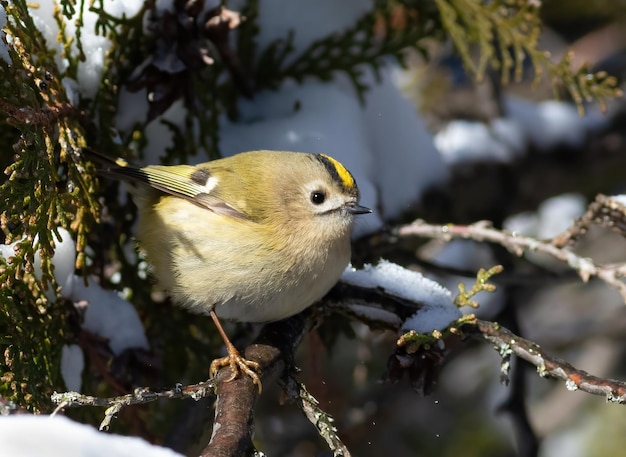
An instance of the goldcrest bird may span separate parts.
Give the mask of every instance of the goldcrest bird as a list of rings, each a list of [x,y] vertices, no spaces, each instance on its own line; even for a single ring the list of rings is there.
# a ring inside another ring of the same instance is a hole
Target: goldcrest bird
[[[351,258],[350,236],[355,215],[368,213],[372,210],[359,205],[359,191],[354,178],[346,168],[333,158],[323,154],[270,151],[252,151],[197,165],[135,167],[122,160],[116,162],[117,166],[106,169],[105,174],[130,182],[133,198],[138,208],[138,239],[159,282],[176,303],[196,312],[210,314],[225,344],[228,356],[213,361],[209,370],[213,377],[222,366],[231,366],[233,380],[240,370],[250,376],[261,390],[258,364],[242,357],[229,340],[218,318],[247,322],[276,321],[296,314],[323,297],[337,281]]]

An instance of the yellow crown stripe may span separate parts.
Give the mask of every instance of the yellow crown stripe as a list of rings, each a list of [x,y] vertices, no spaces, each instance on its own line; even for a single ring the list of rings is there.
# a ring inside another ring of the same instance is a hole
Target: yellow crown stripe
[[[114,162],[117,166],[122,167],[128,167],[131,165],[128,161],[123,158],[119,157],[118,157],[114,159]]]
[[[356,184],[354,179],[350,172],[337,160],[325,154],[319,154],[330,162],[334,167],[336,171],[338,176],[342,183],[344,187],[349,188],[353,188]]]

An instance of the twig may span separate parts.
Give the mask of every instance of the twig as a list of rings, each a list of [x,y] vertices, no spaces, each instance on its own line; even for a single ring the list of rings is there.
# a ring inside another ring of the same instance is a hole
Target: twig
[[[329,447],[333,452],[333,457],[350,457],[351,455],[349,451],[338,435],[336,427],[333,425],[334,419],[331,415],[321,410],[319,403],[315,397],[308,392],[304,384],[299,383],[299,393],[300,405],[304,413],[311,423],[315,425],[321,437],[325,440]]]
[[[574,367],[569,363],[542,350],[536,343],[522,338],[496,323],[477,320],[474,324],[469,324],[462,329],[466,332],[474,330],[476,335],[490,342],[503,357],[513,354],[535,366],[540,376],[554,378],[563,380],[567,389],[572,391],[579,390],[596,395],[606,396],[607,401],[622,404],[626,403],[626,382],[596,377]]]
[[[573,225],[557,236],[553,238],[552,243],[558,247],[563,247],[574,242],[586,233],[592,224],[600,225],[609,228],[623,236],[626,236],[626,206],[615,198],[599,194],[593,202],[589,204],[586,213],[576,220]]]
[[[518,457],[537,457],[539,453],[540,440],[529,418],[527,402],[528,391],[527,386],[527,370],[529,366],[520,359],[516,357],[511,360],[512,354],[504,355],[502,361],[502,374],[506,366],[508,372],[506,378],[501,380],[504,384],[509,386],[507,397],[497,409],[510,415],[517,443]],[[520,297],[514,288],[509,288],[506,292],[508,304],[498,313],[497,318],[500,322],[505,322],[508,328],[515,333],[520,333],[518,313],[520,309],[519,305]]]
[[[481,221],[467,226],[459,225],[430,225],[420,219],[410,224],[399,228],[397,233],[401,236],[418,236],[441,239],[448,241],[454,238],[469,239],[480,242],[485,241],[501,245],[517,256],[521,256],[527,251],[542,252],[564,262],[571,268],[575,270],[583,281],[587,282],[593,275],[615,288],[621,296],[626,303],[626,284],[623,280],[624,276],[624,266],[620,264],[615,266],[603,265],[605,266],[596,265],[591,259],[578,256],[565,248],[560,247],[549,241],[541,241],[530,237],[526,237],[493,228],[488,221]]]
[[[55,412],[56,413],[61,409],[67,407],[95,406],[102,407],[107,407],[104,418],[100,425],[100,430],[107,430],[111,420],[123,407],[138,404],[148,403],[163,398],[192,398],[196,400],[209,396],[214,395],[213,391],[215,386],[212,380],[186,386],[176,385],[173,389],[158,391],[154,391],[149,388],[142,387],[135,389],[133,393],[115,397],[105,398],[100,398],[81,394],[77,392],[66,392],[60,393],[54,392],[51,398],[52,402],[59,404]]]

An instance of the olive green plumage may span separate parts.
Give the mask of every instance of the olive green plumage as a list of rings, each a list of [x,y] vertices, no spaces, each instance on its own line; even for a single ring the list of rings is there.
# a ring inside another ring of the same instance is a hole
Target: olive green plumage
[[[253,151],[198,165],[132,167],[125,163],[120,167],[109,168],[106,173],[134,183],[131,190],[139,209],[138,238],[159,281],[176,302],[194,311],[205,312],[215,309],[218,316],[241,321],[258,322],[278,320],[297,313],[322,297],[337,281],[350,260],[350,236],[355,214],[370,212],[358,205],[359,193],[353,177],[339,162],[325,155],[274,151]]]

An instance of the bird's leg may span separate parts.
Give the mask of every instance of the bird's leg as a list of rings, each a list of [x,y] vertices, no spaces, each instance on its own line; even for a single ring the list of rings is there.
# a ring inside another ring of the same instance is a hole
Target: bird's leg
[[[210,375],[213,379],[221,367],[230,366],[232,373],[230,377],[224,382],[229,382],[235,379],[240,371],[251,377],[253,381],[258,387],[259,393],[261,393],[262,389],[261,381],[257,372],[260,372],[260,367],[258,363],[244,358],[239,353],[227,336],[214,310],[210,310],[210,315],[214,322],[225,344],[228,356],[213,360],[210,366]]]

